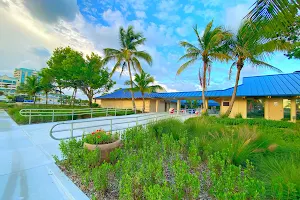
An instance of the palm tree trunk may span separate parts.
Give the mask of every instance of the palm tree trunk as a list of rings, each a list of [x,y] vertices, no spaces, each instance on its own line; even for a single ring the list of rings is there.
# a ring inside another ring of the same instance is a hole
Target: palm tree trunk
[[[130,79],[130,84],[132,90],[133,87],[132,74],[131,73],[130,62],[128,61],[127,60],[129,73]],[[131,90],[130,90],[132,98],[133,109],[136,114],[136,107],[134,97],[134,92]]]
[[[207,62],[204,62],[203,76],[202,85],[202,102],[203,108],[202,113],[205,113],[207,110],[205,101],[205,97],[206,83],[206,74],[207,66]]]
[[[242,69],[242,66],[241,65],[237,65],[237,71],[235,84],[233,92],[229,106],[225,114],[226,116],[230,116],[229,115],[231,112],[235,101],[237,90],[238,85],[240,76],[240,73]]]
[[[44,93],[46,94],[46,106],[48,103],[48,92]]]
[[[34,106],[35,104],[36,98],[35,93],[33,97],[34,101]]]
[[[143,104],[142,112],[144,113],[145,111],[145,103],[144,94],[142,94]]]

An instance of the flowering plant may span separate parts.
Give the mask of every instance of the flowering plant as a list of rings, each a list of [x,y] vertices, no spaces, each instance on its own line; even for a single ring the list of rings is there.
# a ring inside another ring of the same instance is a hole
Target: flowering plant
[[[112,135],[110,132],[108,132],[103,131],[105,130],[99,129],[83,137],[83,142],[85,142],[89,144],[106,144],[114,142],[119,139],[117,134]]]

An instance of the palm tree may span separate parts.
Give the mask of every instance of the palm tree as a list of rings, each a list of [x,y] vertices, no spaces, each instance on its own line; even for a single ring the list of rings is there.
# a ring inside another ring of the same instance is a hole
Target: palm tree
[[[122,76],[125,69],[128,69],[129,74],[130,78],[130,87],[133,88],[132,73],[132,69],[136,71],[143,72],[139,59],[146,61],[150,65],[152,65],[152,58],[147,52],[143,51],[138,51],[137,48],[140,45],[144,44],[147,38],[144,38],[142,33],[138,32],[134,32],[133,26],[129,26],[127,30],[120,26],[119,33],[119,38],[121,47],[120,49],[104,48],[105,58],[105,62],[115,60],[116,62],[111,73],[113,74],[118,70],[116,69],[121,69],[120,76]],[[136,113],[136,108],[134,98],[134,94],[131,90],[132,100],[133,109]]]
[[[162,89],[164,88],[159,85],[153,85],[155,81],[154,79],[155,78],[149,75],[151,74],[145,73],[143,70],[139,76],[139,74],[135,74],[135,77],[133,82],[127,81],[126,80],[125,85],[134,85],[129,90],[133,92],[141,91],[143,101],[143,105],[142,112],[145,112],[145,101],[144,97],[145,93],[157,92],[159,90],[164,90]]]
[[[40,73],[40,75],[41,79],[39,83],[40,85],[40,89],[45,93],[46,97],[46,106],[48,103],[48,93],[54,90],[54,86],[53,83],[54,79],[49,72],[49,69],[47,68],[43,68]]]
[[[181,41],[179,45],[186,49],[186,54],[182,56],[179,60],[187,59],[188,61],[181,65],[177,72],[177,75],[181,74],[188,66],[193,65],[197,61],[201,60],[204,66],[199,68],[199,80],[202,87],[203,112],[206,112],[205,96],[205,92],[207,87],[209,83],[211,68],[212,61],[228,61],[231,57],[226,53],[224,53],[224,47],[225,41],[229,39],[232,35],[230,32],[226,31],[221,27],[219,26],[213,29],[212,30],[213,22],[212,20],[206,27],[202,36],[201,37],[199,33],[196,25],[193,29],[197,37],[197,42],[198,42],[197,46],[185,41]],[[207,71],[209,77],[207,82]]]
[[[232,70],[235,65],[237,70],[234,89],[232,95],[230,103],[225,115],[229,115],[233,107],[236,96],[240,75],[242,69],[243,69],[245,62],[247,62],[255,67],[263,67],[277,72],[281,72],[281,70],[265,62],[265,58],[272,54],[272,52],[277,51],[285,50],[289,48],[290,44],[284,41],[274,39],[272,40],[264,38],[260,32],[256,30],[251,30],[251,26],[249,26],[249,21],[242,23],[236,35],[230,40],[228,42],[229,51],[235,61],[231,65],[229,73],[229,79],[231,76]]]
[[[22,85],[18,87],[18,91],[22,93],[26,93],[28,95],[33,97],[34,99],[34,105],[36,100],[36,95],[40,90],[41,92],[41,88],[40,86],[38,77],[34,76],[28,76],[26,79],[26,80],[25,84],[22,84]]]
[[[247,14],[246,18],[254,22],[258,22],[266,20],[266,21],[271,22],[271,26],[274,28],[278,27],[285,28],[287,24],[288,25],[291,20],[292,22],[295,15],[295,11],[299,10],[300,8],[299,0],[256,0],[256,1],[253,5],[251,11]],[[272,20],[278,16],[278,15],[282,15],[279,20]]]

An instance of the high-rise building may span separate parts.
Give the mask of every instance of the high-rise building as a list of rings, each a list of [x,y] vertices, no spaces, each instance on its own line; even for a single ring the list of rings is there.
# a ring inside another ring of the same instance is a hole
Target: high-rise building
[[[38,74],[39,73],[35,70],[26,68],[16,68],[14,71],[14,77],[18,79],[18,83],[17,83],[18,85],[26,82],[26,77],[34,75],[37,76]]]
[[[7,94],[11,94],[15,93],[15,92],[17,85],[17,78],[6,76],[8,75],[2,75],[4,76],[0,76],[0,91],[2,91]]]

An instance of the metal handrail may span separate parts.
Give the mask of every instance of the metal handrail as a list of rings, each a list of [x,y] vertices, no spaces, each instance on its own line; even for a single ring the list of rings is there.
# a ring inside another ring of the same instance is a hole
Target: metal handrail
[[[90,115],[90,118],[93,118],[93,115],[98,114],[104,114],[105,116],[112,115],[116,116],[118,112],[124,112],[124,115],[126,115],[133,109],[125,108],[127,109],[109,108],[82,108],[78,109],[21,109],[19,112],[21,116],[28,117],[29,119],[29,124],[31,124],[32,118],[33,117],[52,117],[52,122],[56,121],[55,120],[55,117],[64,116],[71,116],[71,119],[74,120],[74,116],[86,115]]]
[[[185,116],[191,116],[193,115],[185,114],[176,114],[172,115],[164,113],[151,113],[146,115],[140,116],[128,116],[125,118],[121,118],[101,119],[89,120],[66,122],[58,123],[52,126],[50,130],[50,137],[55,140],[61,140],[79,137],[82,137],[83,134],[75,136],[74,135],[74,131],[76,130],[80,130],[90,128],[96,128],[97,126],[98,130],[100,126],[110,126],[109,130],[104,130],[106,131],[110,131],[111,133],[124,130],[125,129],[134,127],[140,125],[144,125],[163,119],[175,117],[175,118]],[[109,121],[109,123],[95,125],[95,123],[93,123],[93,125],[84,126],[75,128],[74,125],[75,124],[83,123],[88,122],[106,122],[104,121]],[[70,137],[68,137],[58,138],[53,135],[53,133],[65,132],[66,131],[70,131]],[[53,129],[61,125],[70,125],[70,127],[68,128],[56,130]],[[120,125],[123,124],[128,124],[128,127],[124,128],[113,128],[113,125]],[[122,122],[112,122],[117,119],[123,119],[128,121]],[[126,120],[129,119],[136,119],[132,121],[130,121]],[[148,121],[148,122],[141,124],[142,121]],[[131,126],[129,124],[135,123],[135,125]],[[141,118],[145,118],[146,119],[141,119]]]

